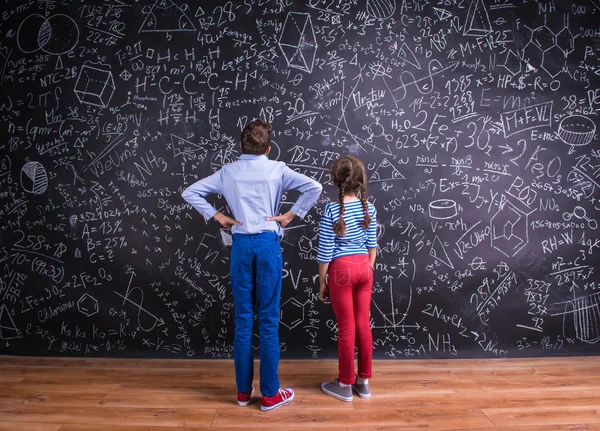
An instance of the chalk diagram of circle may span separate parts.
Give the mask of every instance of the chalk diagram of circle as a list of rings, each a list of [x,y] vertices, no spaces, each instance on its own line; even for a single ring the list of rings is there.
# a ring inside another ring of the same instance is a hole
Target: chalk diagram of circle
[[[457,215],[457,205],[455,201],[448,199],[441,199],[434,201],[429,204],[429,214],[431,218],[436,219],[442,220],[449,219]]]
[[[17,43],[20,50],[25,53],[31,53],[37,51],[41,48],[40,34],[42,33],[42,28],[47,23],[47,19],[41,15],[37,14],[33,14],[25,18],[20,25],[17,32]]]
[[[568,145],[577,146],[584,146],[589,144],[593,140],[596,130],[596,125],[592,120],[587,117],[580,115],[572,115],[562,119],[559,125],[558,134],[561,140]]]
[[[56,14],[48,18],[38,14],[32,14],[23,20],[20,25],[17,32],[17,43],[22,52],[27,53],[32,53],[41,49],[48,54],[59,55],[72,51],[79,41],[79,30],[75,21],[67,15],[63,14]]]
[[[396,0],[368,0],[367,2],[366,9],[368,14],[377,19],[386,19],[392,16],[396,9]]]
[[[42,194],[47,190],[48,180],[47,172],[41,163],[32,161],[24,165],[21,171],[21,186],[26,191],[33,194]]]

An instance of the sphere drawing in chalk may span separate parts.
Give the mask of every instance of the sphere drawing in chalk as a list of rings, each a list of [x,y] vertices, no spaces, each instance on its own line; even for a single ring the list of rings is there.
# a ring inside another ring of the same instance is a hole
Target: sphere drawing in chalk
[[[573,146],[581,146],[588,145],[593,140],[596,130],[596,126],[594,122],[587,117],[580,115],[572,115],[562,119],[559,125],[558,131],[558,135],[564,143]]]
[[[74,49],[79,40],[79,30],[75,21],[69,16],[62,14],[56,14],[47,19],[47,25],[43,25],[39,32],[40,36],[45,42],[40,45],[43,51],[49,54],[58,55],[66,54]]]
[[[67,15],[63,14],[56,14],[48,18],[46,18],[39,14],[32,14],[23,20],[20,25],[17,32],[17,43],[20,50],[25,53],[32,53],[41,49],[48,54],[59,55],[72,51],[79,41],[79,30],[75,21]]]
[[[45,168],[39,162],[31,161],[24,165],[21,171],[21,185],[25,191],[34,194],[42,194],[47,190],[48,182],[48,177]]]
[[[394,13],[396,9],[396,0],[367,0],[366,10],[368,14],[377,19],[386,19],[391,17]]]
[[[44,41],[46,33],[50,31],[47,19],[41,15],[37,14],[32,14],[25,18],[20,25],[17,32],[17,44],[20,50],[25,53],[32,53],[37,51],[41,48],[42,44],[47,42],[47,40]],[[43,27],[47,27],[42,30]]]

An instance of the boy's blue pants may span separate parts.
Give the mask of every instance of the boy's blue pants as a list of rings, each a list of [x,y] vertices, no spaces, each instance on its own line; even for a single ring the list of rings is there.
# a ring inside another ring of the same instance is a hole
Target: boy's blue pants
[[[252,344],[255,303],[256,300],[260,341],[260,389],[262,396],[273,397],[279,389],[278,368],[280,349],[278,331],[280,300],[282,276],[282,259],[280,247],[280,236],[271,232],[264,232],[259,234],[234,234],[231,254],[230,273],[234,302],[235,337],[234,342],[234,358],[237,388],[238,392],[248,392],[252,385],[254,369]]]

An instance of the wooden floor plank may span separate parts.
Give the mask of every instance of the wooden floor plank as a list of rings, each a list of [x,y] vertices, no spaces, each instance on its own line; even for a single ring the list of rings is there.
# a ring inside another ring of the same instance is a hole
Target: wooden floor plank
[[[96,425],[72,424],[66,424],[58,431],[212,431],[216,430],[223,431],[239,431],[244,428],[243,424],[239,424],[235,427],[214,428],[210,427],[197,427],[185,426],[181,427],[177,426],[173,427],[155,426],[118,426]],[[284,431],[306,431],[306,427],[300,428],[295,428],[285,427]],[[329,428],[328,431],[347,431],[347,427],[341,428]]]
[[[17,424],[13,423],[5,422],[0,422],[0,431],[57,431],[61,428],[62,424],[34,423],[27,423],[21,422]]]
[[[486,393],[482,394],[440,394],[434,397],[430,394],[410,393],[378,393],[372,390],[373,394],[373,399],[360,399],[356,397],[353,402],[356,410],[368,410],[374,408],[380,403],[399,403],[406,408],[420,408],[424,409],[449,408],[466,409],[470,408],[481,409],[492,409],[500,406],[508,408],[519,408],[560,407],[566,404],[575,406],[595,408],[600,405],[598,397],[590,391],[576,391],[566,392],[554,391],[545,393],[504,392],[497,394]]]
[[[0,390],[0,404],[25,405],[42,405],[46,407],[92,407],[97,405],[106,397],[107,393],[103,393],[85,392],[84,390],[66,391],[20,391],[13,389],[6,388]]]
[[[555,425],[547,426],[549,425],[533,426],[509,426],[476,428],[469,429],[469,431],[600,431],[600,424],[584,424],[572,425],[568,424],[566,425]],[[388,427],[380,427],[376,428],[361,428],[361,431],[406,431],[406,428]],[[445,427],[443,426],[439,428],[437,426],[434,431],[461,431],[464,429],[460,426],[456,427]],[[348,431],[359,430],[356,428],[348,427]]]
[[[585,407],[573,406],[551,407],[521,408],[507,408],[485,409],[482,411],[497,427],[514,426],[528,427],[534,425],[552,427],[556,425],[596,424],[600,424],[600,401],[597,406]]]
[[[503,380],[485,380],[484,378],[475,380],[481,387],[481,388],[487,392],[518,391],[549,391],[572,390],[585,390],[596,391],[600,390],[600,378],[594,379],[585,376],[573,375],[568,377],[537,377],[533,376],[527,379],[508,378]]]
[[[86,383],[84,382],[63,384],[55,381],[48,381],[50,382],[36,383],[31,383],[21,382],[8,386],[9,389],[17,391],[42,392],[70,392],[75,393],[79,392],[92,393],[99,393],[106,394],[108,391],[120,389],[120,385],[117,383]]]
[[[291,427],[318,428],[343,427],[363,428],[367,426],[404,428],[427,427],[435,428],[450,424],[461,425],[463,429],[487,426],[493,426],[492,422],[479,410],[460,410],[456,409],[427,411],[420,409],[406,409],[397,405],[393,408],[389,407],[382,409],[373,409],[369,411],[329,410],[317,410],[309,412],[302,409],[283,408],[266,414],[256,409],[218,410],[212,425],[213,428],[224,427],[231,427],[242,423],[249,428],[261,429],[279,424]]]
[[[0,384],[5,385],[3,384],[12,383],[17,383],[22,381],[24,377],[23,376],[15,375],[4,375],[0,374]]]
[[[52,423],[75,423],[99,425],[128,425],[153,426],[159,423],[165,426],[185,426],[185,425],[206,427],[210,426],[215,415],[215,409],[180,409],[122,408],[102,409],[94,407],[90,408],[84,408],[78,407],[72,408],[29,406],[9,406],[0,404],[0,415],[2,422],[29,422]]]

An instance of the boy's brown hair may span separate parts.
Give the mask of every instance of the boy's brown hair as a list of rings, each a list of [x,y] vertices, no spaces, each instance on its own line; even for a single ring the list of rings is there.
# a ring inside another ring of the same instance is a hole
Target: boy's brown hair
[[[344,194],[355,193],[360,199],[365,216],[361,225],[362,229],[367,229],[371,222],[371,217],[368,211],[368,206],[366,194],[366,173],[364,165],[359,159],[353,156],[343,156],[336,160],[333,165],[331,171],[332,182],[338,187],[339,191],[340,217],[333,227],[334,232],[338,236],[344,236],[346,233],[346,226],[343,217],[345,211],[344,200]]]
[[[247,154],[260,155],[265,154],[268,148],[271,144],[272,126],[271,124],[259,118],[247,124],[242,131],[241,136],[241,141],[242,153]]]

